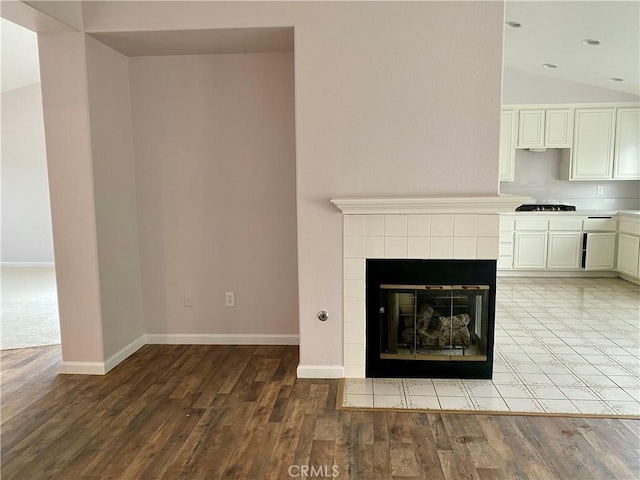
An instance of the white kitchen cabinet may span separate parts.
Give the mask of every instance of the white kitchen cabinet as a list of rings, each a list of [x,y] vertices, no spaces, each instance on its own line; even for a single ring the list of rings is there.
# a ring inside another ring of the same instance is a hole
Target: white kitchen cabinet
[[[546,269],[547,243],[547,232],[516,232],[514,235],[514,252],[513,269],[542,270]]]
[[[586,247],[585,270],[613,270],[615,263],[615,251],[616,233],[586,233]]]
[[[573,109],[567,108],[561,108],[557,109],[545,109],[545,133],[544,146],[550,148],[570,148],[572,145],[573,121]]]
[[[581,262],[581,254],[582,250],[581,246],[582,236],[581,232],[549,232],[548,237],[547,269],[559,269],[563,270],[580,268]]]
[[[500,181],[514,181],[515,175],[515,150],[516,128],[516,121],[517,119],[515,110],[503,110],[501,116],[500,145],[499,168],[499,175]]]
[[[640,240],[640,237],[632,236],[620,232],[618,240],[617,271],[637,278],[639,274]]]
[[[616,121],[613,178],[616,179],[635,180],[640,179],[640,108],[636,107],[616,109]]]
[[[583,225],[582,230],[587,231],[599,231],[603,232],[608,231],[613,232],[617,231],[618,225],[618,221],[609,217],[590,217],[583,221]]]
[[[501,216],[500,225],[500,231],[499,238],[500,242],[499,247],[499,258],[497,264],[497,268],[503,270],[511,270],[513,267],[513,243],[515,223],[513,217],[507,216]]]
[[[518,148],[540,148],[544,147],[544,131],[545,109],[519,109],[518,124],[518,137],[517,144]]]
[[[569,180],[592,180],[611,179],[613,172],[614,135],[615,113],[615,108],[577,108],[575,112],[574,135],[573,149],[571,151],[570,173]]]

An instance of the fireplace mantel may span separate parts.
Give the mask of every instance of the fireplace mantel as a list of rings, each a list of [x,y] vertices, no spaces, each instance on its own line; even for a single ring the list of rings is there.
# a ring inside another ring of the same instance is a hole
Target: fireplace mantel
[[[340,198],[332,199],[331,203],[335,205],[346,215],[389,214],[491,214],[514,211],[516,207],[524,203],[531,201],[531,197],[502,195],[500,196],[463,197],[384,197],[362,198]]]

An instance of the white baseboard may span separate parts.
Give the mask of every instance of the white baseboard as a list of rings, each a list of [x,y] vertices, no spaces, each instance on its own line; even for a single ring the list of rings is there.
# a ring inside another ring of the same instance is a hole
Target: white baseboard
[[[145,345],[145,336],[143,335],[127,345],[110,357],[104,362],[86,362],[64,361],[60,362],[58,369],[58,374],[71,374],[94,375],[104,375],[107,373],[143,346]]]
[[[146,344],[145,340],[145,336],[144,334],[129,344],[124,347],[120,350],[108,358],[104,363],[105,374],[111,370]]]
[[[497,277],[547,277],[551,278],[556,277],[569,278],[567,277],[582,278],[614,278],[619,276],[618,272],[610,271],[556,271],[546,270],[542,271],[526,270],[497,270]]]
[[[321,378],[325,379],[344,378],[344,367],[340,365],[299,365],[297,368],[297,378]]]
[[[54,262],[0,262],[0,267],[53,267],[55,266]]]
[[[69,374],[92,375],[102,375],[106,374],[104,362],[85,362],[61,361],[58,367],[58,374]]]
[[[626,281],[639,285],[640,285],[640,279],[621,273],[618,273],[619,277]]]
[[[254,334],[145,334],[146,344],[174,344],[193,345],[299,345],[299,335]]]

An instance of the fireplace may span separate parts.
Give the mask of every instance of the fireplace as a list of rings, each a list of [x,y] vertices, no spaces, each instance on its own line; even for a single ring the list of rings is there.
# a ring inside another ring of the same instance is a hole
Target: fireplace
[[[456,378],[491,378],[492,372],[495,313],[496,260],[431,260],[369,259],[366,263],[366,377]]]
[[[417,275],[405,279],[379,280],[380,285],[401,285],[395,293],[412,294],[425,299],[426,286],[440,286],[454,297],[460,297],[459,292],[477,285],[481,300],[468,299],[470,320],[468,326],[471,345],[463,350],[457,342],[450,355],[438,361],[447,363],[464,362],[475,372],[468,375],[481,376],[491,369],[493,329],[489,324],[478,334],[475,329],[481,326],[472,315],[476,315],[474,302],[479,301],[492,318],[495,292],[495,261],[499,258],[500,212],[511,212],[521,204],[531,201],[528,197],[512,196],[487,196],[483,197],[414,197],[392,198],[340,198],[331,200],[343,213],[343,349],[344,377],[363,378],[369,374],[367,363],[369,331],[366,300],[369,293],[367,283],[371,267],[379,260],[387,260],[401,264],[406,261],[431,262],[430,272],[437,272],[442,262],[452,262],[458,272],[468,270],[478,273],[484,260],[491,263],[489,278],[484,280],[476,278],[434,278]],[[471,343],[472,332],[485,342],[487,362],[484,366],[465,358],[476,352],[478,343]],[[424,337],[429,335],[425,331],[422,341],[411,355],[429,351],[435,361],[435,352]],[[460,307],[454,303],[454,315],[440,315],[445,317],[457,315]],[[393,374],[389,371],[388,376],[410,376],[405,372]],[[432,376],[438,376],[438,367],[432,366]],[[404,361],[398,365],[405,370],[410,362]],[[472,267],[462,267],[467,261],[474,262]],[[375,316],[380,321],[379,304]],[[403,332],[396,332],[402,340]],[[484,286],[490,286],[488,291],[483,290]]]

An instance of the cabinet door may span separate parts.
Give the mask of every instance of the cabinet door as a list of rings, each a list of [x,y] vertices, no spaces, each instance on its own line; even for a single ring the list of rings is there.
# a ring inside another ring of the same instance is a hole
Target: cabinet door
[[[589,180],[608,179],[612,178],[613,164],[613,156],[615,108],[584,108],[575,110],[574,141],[571,160],[571,180]]]
[[[616,114],[615,148],[614,159],[614,179],[640,179],[640,108],[636,107],[630,107],[628,108],[618,108]]]
[[[620,233],[618,240],[617,271],[634,277],[638,277],[638,267],[640,243],[640,238]]]
[[[586,241],[586,249],[585,270],[614,270],[614,258],[616,233],[588,233]]]
[[[567,109],[545,109],[545,147],[554,148],[570,148],[572,143],[573,123],[573,109],[565,108]]]
[[[547,269],[576,269],[580,268],[581,256],[581,242],[582,234],[579,232],[550,232],[548,240]]]
[[[539,269],[541,270],[546,268],[547,240],[547,232],[530,232],[524,233],[516,232],[514,236],[514,269]]]
[[[544,147],[544,109],[526,109],[519,111],[518,130],[518,147],[523,148],[540,148]]]
[[[515,140],[516,118],[516,114],[514,110],[503,110],[501,117],[500,143],[499,172],[500,181],[513,181],[515,176]]]

